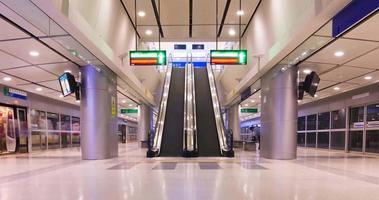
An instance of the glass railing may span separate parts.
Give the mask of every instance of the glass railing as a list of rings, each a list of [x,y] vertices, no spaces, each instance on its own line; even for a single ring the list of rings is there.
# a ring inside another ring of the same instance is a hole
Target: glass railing
[[[154,157],[159,155],[160,153],[161,148],[161,144],[163,133],[165,119],[167,106],[169,90],[170,86],[172,67],[168,66],[166,70],[166,73],[164,81],[163,92],[161,98],[159,109],[158,116],[155,128],[155,131],[150,131],[148,139],[148,148],[147,157]]]
[[[187,64],[185,71],[185,81],[184,110],[184,114],[183,147],[184,157],[192,157],[197,155],[197,137],[196,114],[196,110],[195,93],[194,72],[194,68],[191,62]]]
[[[232,157],[234,156],[233,145],[233,138],[231,130],[226,130],[223,120],[222,116],[221,109],[219,102],[215,78],[211,65],[207,65],[207,71],[208,75],[212,101],[215,118],[218,137],[219,139],[220,151],[223,156]]]

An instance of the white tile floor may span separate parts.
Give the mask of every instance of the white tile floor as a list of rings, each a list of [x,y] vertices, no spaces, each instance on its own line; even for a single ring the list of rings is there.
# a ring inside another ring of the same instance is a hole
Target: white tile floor
[[[0,157],[0,200],[46,200],[103,200],[126,199],[150,200],[169,199],[179,200],[190,199],[238,200],[247,199],[269,200],[274,199],[316,200],[339,199],[345,200],[352,199],[379,199],[379,158],[337,152],[317,151],[309,149],[299,149],[299,159],[291,161],[283,161],[262,159],[253,152],[237,152],[237,158],[197,158],[193,159],[175,158],[159,158],[149,159],[145,158],[146,151],[138,148],[136,144],[130,143],[126,145],[120,145],[120,154],[118,158],[99,161],[81,161],[79,149],[70,149],[19,155],[4,156]]]

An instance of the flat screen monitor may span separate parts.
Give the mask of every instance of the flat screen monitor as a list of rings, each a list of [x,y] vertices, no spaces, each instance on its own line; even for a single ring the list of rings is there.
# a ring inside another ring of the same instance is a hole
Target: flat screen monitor
[[[304,89],[310,96],[314,97],[314,96],[316,93],[320,80],[320,79],[316,72],[312,71],[309,75],[306,76],[304,83]]]
[[[77,88],[77,84],[75,80],[75,78],[72,74],[68,73],[64,73],[59,77],[59,81],[61,88],[61,89],[63,96],[67,96],[75,92]]]

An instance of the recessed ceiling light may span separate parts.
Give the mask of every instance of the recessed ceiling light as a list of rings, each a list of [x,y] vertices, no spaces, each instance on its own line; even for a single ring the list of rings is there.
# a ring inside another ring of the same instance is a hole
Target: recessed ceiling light
[[[339,87],[335,87],[333,88],[335,91],[339,91],[341,89]]]
[[[138,14],[138,16],[143,17],[147,14],[143,11],[139,11]]]
[[[243,10],[239,10],[235,13],[239,16],[240,16],[244,15],[244,11]]]
[[[35,57],[39,56],[39,52],[35,51],[31,51],[30,50],[29,55]]]
[[[367,80],[371,80],[372,78],[372,76],[365,76],[364,79]]]
[[[318,97],[317,93],[316,95],[315,93],[314,97]]]
[[[34,90],[38,91],[42,91],[43,89],[40,87],[38,87]]]
[[[152,35],[153,32],[150,30],[146,30],[145,33],[147,35]]]
[[[244,104],[245,107],[249,106],[247,105],[249,104]]]
[[[72,71],[70,70],[66,70],[63,72],[68,73],[72,73]]]
[[[59,98],[63,98],[64,97],[61,93],[59,96]]]
[[[122,100],[122,103],[126,103],[126,100]]]
[[[344,56],[345,53],[342,51],[338,51],[333,54],[337,57],[341,57]]]
[[[129,107],[132,107],[133,105],[134,104],[129,104]]]
[[[305,74],[310,74],[312,71],[309,69],[304,69],[303,72]]]
[[[234,36],[236,33],[237,32],[233,29],[230,29],[228,33],[229,33],[230,36]]]
[[[3,80],[6,81],[11,81],[13,79],[10,77],[4,77]]]
[[[255,100],[251,100],[252,103],[255,103]]]
[[[80,103],[80,100],[75,100],[76,103]]]

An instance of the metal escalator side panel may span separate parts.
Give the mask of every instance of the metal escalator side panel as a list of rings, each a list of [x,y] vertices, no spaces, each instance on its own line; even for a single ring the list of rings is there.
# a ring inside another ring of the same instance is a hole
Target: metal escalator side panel
[[[155,132],[153,140],[153,143],[149,149],[147,153],[147,157],[152,157],[159,156],[160,153],[163,130],[165,120],[167,105],[168,96],[171,82],[172,67],[168,66],[166,70],[166,72],[160,103],[157,120],[155,128]],[[149,137],[150,139],[150,134]]]

